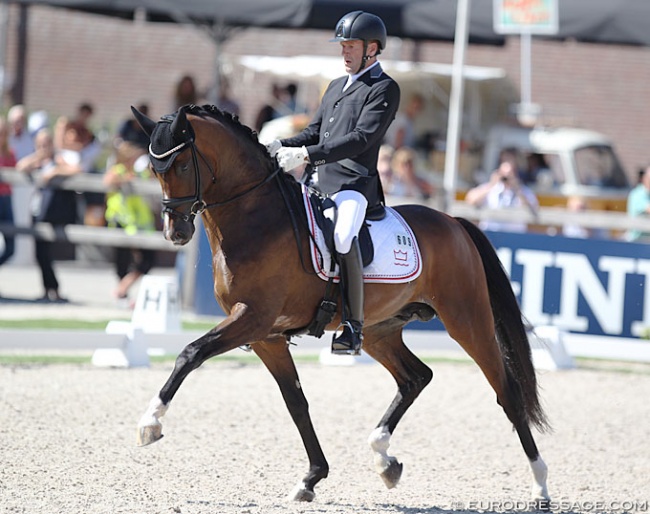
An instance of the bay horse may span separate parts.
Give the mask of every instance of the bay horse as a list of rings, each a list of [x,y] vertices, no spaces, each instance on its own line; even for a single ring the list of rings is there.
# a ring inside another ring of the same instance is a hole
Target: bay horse
[[[149,445],[162,437],[161,419],[186,376],[208,359],[249,344],[275,379],[304,444],[310,468],[289,495],[292,500],[312,501],[317,483],[328,476],[329,466],[311,422],[308,406],[288,344],[288,338],[309,326],[327,286],[302,260],[309,253],[307,225],[296,220],[304,214],[299,183],[291,175],[280,172],[255,133],[232,116],[212,106],[187,105],[156,122],[132,108],[139,123],[151,139],[149,158],[163,192],[164,238],[183,246],[193,238],[195,216],[201,214],[211,248],[216,298],[228,317],[211,330],[186,346],[178,356],[168,380],[152,400],[138,424],[138,445]],[[412,320],[440,319],[450,334],[479,366],[496,395],[497,401],[516,430],[533,472],[532,496],[538,507],[548,505],[547,468],[538,451],[530,427],[544,431],[549,427],[538,397],[536,377],[522,315],[507,275],[487,237],[472,223],[418,204],[395,207],[410,226],[422,253],[422,273],[415,280],[401,284],[365,284],[365,318],[363,350],[391,373],[397,384],[396,395],[368,440],[374,455],[376,470],[389,489],[399,482],[403,465],[387,452],[392,434],[407,410],[432,378],[432,370],[408,349],[402,338],[403,327]],[[340,308],[327,329],[334,330],[340,321]]]

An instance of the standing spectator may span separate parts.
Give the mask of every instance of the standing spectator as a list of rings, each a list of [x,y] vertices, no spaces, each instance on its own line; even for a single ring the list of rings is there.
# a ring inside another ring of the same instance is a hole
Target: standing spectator
[[[492,173],[489,181],[468,191],[465,200],[475,207],[486,207],[491,209],[512,208],[524,207],[536,214],[539,206],[536,196],[520,179],[517,171],[516,162],[512,157],[511,153],[504,153],[499,168]],[[507,222],[501,222],[488,220],[480,222],[479,227],[484,230],[516,232],[524,232],[528,229],[526,223],[517,221]]]
[[[100,173],[96,166],[96,161],[102,150],[102,145],[89,126],[90,119],[93,115],[94,109],[90,103],[83,103],[78,106],[76,116],[72,119],[63,116],[58,119],[55,126],[54,141],[55,148],[63,154],[76,155],[75,160],[79,157],[79,164],[83,173]],[[103,193],[87,192],[82,195],[85,201],[84,224],[94,226],[104,226],[105,195]]]
[[[61,178],[74,175],[82,172],[81,158],[78,152],[70,151],[55,152],[52,134],[48,129],[42,129],[36,134],[35,141],[36,148],[35,152],[18,161],[16,168],[20,171],[29,174],[41,172],[37,179],[38,188],[32,201],[31,208],[33,222],[49,222],[56,227],[77,222],[76,192],[58,189],[57,186]],[[36,259],[41,270],[44,290],[43,301],[52,301],[57,302],[66,301],[59,295],[59,284],[53,268],[52,242],[36,239],[35,243]],[[74,133],[64,134],[64,138],[70,139],[77,136]]]
[[[8,110],[7,117],[9,125],[9,146],[13,151],[16,159],[19,160],[30,154],[34,151],[34,142],[32,137],[27,130],[27,115],[24,106],[20,105],[15,105]]]
[[[630,192],[627,199],[627,212],[630,217],[637,217],[641,216],[646,217],[650,216],[650,165],[647,165],[640,175],[639,182]],[[650,232],[643,232],[639,230],[629,230],[626,235],[627,241],[646,242],[650,242]]]
[[[132,114],[122,122],[118,129],[114,144],[117,149],[122,142],[128,142],[133,144],[142,149],[147,150],[150,142],[150,138],[144,131],[136,120]],[[147,116],[149,115],[149,105],[143,103],[136,108],[142,113]]]
[[[385,138],[385,142],[397,150],[404,146],[411,148],[415,148],[417,143],[417,138],[415,130],[415,120],[422,111],[424,106],[424,97],[417,93],[410,96],[403,112],[398,113]]]
[[[144,159],[144,165],[139,166],[139,158],[146,155],[140,147],[128,142],[122,142],[117,148],[115,164],[109,168],[104,176],[104,185],[114,190],[107,195],[106,220],[109,226],[122,228],[129,234],[134,236],[139,232],[155,230],[155,221],[153,213],[146,199],[141,196],[129,192],[129,186],[134,180],[149,179],[149,173],[147,165],[148,159]],[[128,300],[128,293],[133,284],[144,275],[148,273],[153,265],[155,254],[153,250],[117,247],[115,256],[116,272],[120,280],[114,294],[118,301]]]
[[[13,151],[9,146],[9,129],[8,124],[4,118],[0,117],[0,167],[14,167],[16,164],[16,159]],[[13,224],[14,222],[12,199],[12,192],[10,184],[0,181],[0,223],[6,223]],[[4,243],[0,248],[0,265],[4,264],[14,253],[15,249],[15,238],[12,236],[0,234],[0,237]]]

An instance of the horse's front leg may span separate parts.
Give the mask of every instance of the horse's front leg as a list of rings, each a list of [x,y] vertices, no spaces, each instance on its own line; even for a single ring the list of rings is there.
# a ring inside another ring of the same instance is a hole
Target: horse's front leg
[[[294,362],[284,338],[279,338],[272,341],[261,342],[253,345],[253,349],[276,380],[290,414],[300,434],[309,459],[309,470],[305,477],[299,481],[289,495],[290,499],[300,501],[312,501],[315,496],[314,488],[317,483],[328,475],[329,467],[320,445],[311,421],[308,403],[302,389]]]
[[[368,441],[375,454],[375,468],[387,487],[392,488],[396,486],[401,477],[403,466],[395,457],[388,455],[387,451],[390,444],[390,439],[398,423],[420,393],[432,379],[433,375],[432,371],[405,346],[402,339],[402,327],[396,327],[389,322],[384,325],[379,325],[371,327],[364,332],[364,350],[387,369],[394,378],[398,386],[398,391],[394,399],[375,429],[370,435]]]
[[[162,426],[160,419],[166,412],[173,397],[188,374],[208,359],[258,339],[265,337],[268,331],[260,321],[259,316],[253,317],[250,309],[244,304],[238,303],[233,308],[229,316],[211,331],[186,346],[177,357],[173,371],[158,395],[152,399],[145,413],[141,418],[138,424],[137,445],[142,446],[154,443],[162,437]]]

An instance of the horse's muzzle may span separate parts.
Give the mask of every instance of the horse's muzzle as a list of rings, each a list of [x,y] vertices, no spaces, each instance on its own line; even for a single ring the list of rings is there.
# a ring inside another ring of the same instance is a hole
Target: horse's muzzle
[[[165,239],[172,242],[175,246],[182,246],[188,243],[192,239],[195,229],[195,227],[193,223],[182,221],[176,221],[167,217],[166,218],[165,224],[163,232]]]

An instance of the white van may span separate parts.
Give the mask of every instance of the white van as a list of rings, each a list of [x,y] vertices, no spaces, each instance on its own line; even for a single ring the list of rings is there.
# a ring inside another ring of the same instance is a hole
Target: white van
[[[489,130],[482,161],[482,169],[488,173],[498,167],[500,151],[509,148],[517,149],[522,158],[521,168],[526,170],[527,164],[522,157],[532,159],[541,157],[544,164],[542,168],[536,171],[528,184],[537,194],[541,205],[552,206],[565,206],[568,196],[580,196],[585,199],[589,208],[604,210],[624,211],[630,186],[629,179],[621,165],[610,139],[597,132],[575,128],[528,128],[498,125]]]

